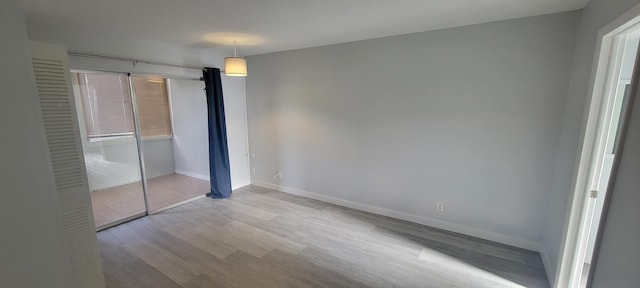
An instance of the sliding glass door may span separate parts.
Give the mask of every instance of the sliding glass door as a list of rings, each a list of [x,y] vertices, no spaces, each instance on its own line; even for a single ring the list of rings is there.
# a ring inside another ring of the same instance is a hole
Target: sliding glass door
[[[72,73],[73,84],[88,180],[90,188],[96,227],[99,229],[147,214],[139,150],[137,139],[138,134],[134,113],[133,99],[131,94],[127,75],[88,72]]]

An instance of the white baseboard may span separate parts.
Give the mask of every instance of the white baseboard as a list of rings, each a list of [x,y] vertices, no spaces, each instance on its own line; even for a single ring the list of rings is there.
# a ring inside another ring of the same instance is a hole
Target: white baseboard
[[[476,228],[453,223],[388,209],[337,198],[332,197],[295,188],[287,187],[262,181],[252,180],[251,184],[262,187],[279,191],[286,193],[305,197],[367,212],[420,224],[484,239],[487,240],[504,244],[534,251],[540,251],[541,245],[537,242],[488,231]]]
[[[209,175],[205,175],[187,171],[179,170],[175,170],[175,173],[203,180],[208,181],[210,181],[210,179]]]
[[[251,182],[249,181],[235,185],[232,186],[232,190],[235,190],[241,188],[245,186],[251,185]]]
[[[539,251],[547,277],[550,287],[554,287],[555,282],[556,270],[556,265],[553,264],[550,259],[547,250],[543,247],[545,246],[541,246],[541,248]]]
[[[180,170],[175,170],[175,173],[178,174],[187,176],[207,181],[210,181],[210,177],[208,175],[204,175],[196,173]],[[251,184],[250,180],[245,182],[234,185],[232,185],[232,190],[235,190],[240,188]]]

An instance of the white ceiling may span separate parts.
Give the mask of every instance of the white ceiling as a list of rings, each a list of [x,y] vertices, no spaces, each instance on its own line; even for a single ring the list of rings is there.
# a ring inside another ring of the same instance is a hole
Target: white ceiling
[[[118,33],[197,48],[215,47],[202,37],[207,34],[218,32],[235,32],[255,35],[264,38],[264,43],[238,48],[242,55],[251,55],[347,42],[509,19],[581,9],[590,0],[225,0],[22,0],[27,21],[37,21],[71,28],[80,27],[101,33]]]

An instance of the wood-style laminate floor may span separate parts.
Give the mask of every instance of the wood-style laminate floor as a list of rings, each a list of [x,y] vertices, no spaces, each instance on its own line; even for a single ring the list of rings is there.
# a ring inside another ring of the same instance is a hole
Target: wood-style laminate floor
[[[137,182],[91,192],[92,203],[94,214],[94,220],[96,227],[100,228],[110,223],[145,212],[144,196],[141,182]],[[149,207],[151,211],[165,207],[199,196],[201,196],[209,192],[209,181],[199,179],[179,174],[171,174],[152,178],[147,180]]]
[[[98,236],[107,286],[108,287],[383,287],[548,287],[546,276],[538,253],[407,222],[363,212],[253,186],[248,186],[235,191],[230,199],[218,200],[203,198],[172,209],[99,232]]]

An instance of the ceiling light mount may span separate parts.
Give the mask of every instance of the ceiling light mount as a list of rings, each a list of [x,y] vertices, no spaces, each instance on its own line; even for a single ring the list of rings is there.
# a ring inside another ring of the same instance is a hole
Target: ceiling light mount
[[[247,66],[246,59],[237,56],[237,47],[235,39],[233,42],[234,50],[234,57],[225,57],[225,75],[235,77],[247,77]]]

